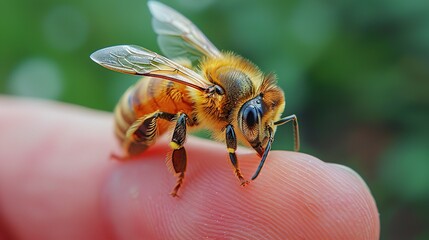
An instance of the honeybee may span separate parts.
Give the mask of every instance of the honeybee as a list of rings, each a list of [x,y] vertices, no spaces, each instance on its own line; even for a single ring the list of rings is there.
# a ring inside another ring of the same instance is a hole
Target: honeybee
[[[248,182],[241,173],[236,153],[237,142],[252,147],[261,158],[260,164],[250,180],[254,180],[260,173],[272,145],[277,126],[292,121],[294,128],[295,151],[299,151],[299,131],[297,118],[294,114],[281,118],[285,105],[284,93],[276,84],[276,78],[273,74],[264,75],[253,63],[235,53],[219,51],[193,23],[175,10],[157,1],[149,1],[148,5],[152,18],[152,25],[158,37],[158,43],[166,57],[141,47],[132,45],[123,45],[108,47],[94,52],[91,56],[92,60],[106,68],[123,73],[144,76],[140,81],[126,91],[115,108],[115,133],[125,152],[124,160],[137,156],[153,145],[158,137],[174,126],[170,144],[172,151],[167,158],[167,164],[178,179],[170,195],[176,196],[183,183],[187,162],[187,155],[184,145],[188,129],[206,128],[211,132],[214,138],[225,143],[235,175],[244,187]],[[197,62],[196,67],[192,68],[192,62]]]

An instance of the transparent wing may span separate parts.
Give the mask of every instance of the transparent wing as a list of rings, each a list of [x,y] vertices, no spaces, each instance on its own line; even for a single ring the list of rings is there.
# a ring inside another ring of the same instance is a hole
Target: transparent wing
[[[179,64],[154,52],[138,46],[126,45],[120,45],[105,48],[97,51],[91,54],[91,59],[102,66],[115,71],[128,74],[148,76],[160,78],[172,81],[192,87],[201,91],[205,90],[210,86],[210,82],[192,70],[182,66]]]
[[[155,31],[158,35],[158,43],[161,49],[166,56],[173,59],[183,57],[187,58],[194,62],[203,56],[218,57],[222,54],[193,23],[185,17],[173,9],[157,1],[149,1],[148,4],[149,9],[153,17],[152,20],[152,24]]]

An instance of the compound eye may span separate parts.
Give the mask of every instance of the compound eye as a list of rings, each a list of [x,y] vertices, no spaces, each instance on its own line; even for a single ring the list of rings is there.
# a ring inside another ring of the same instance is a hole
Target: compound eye
[[[254,129],[259,123],[260,116],[259,115],[258,111],[255,106],[251,105],[249,105],[244,109],[243,113],[242,118],[243,116],[242,121],[244,122],[248,129]]]
[[[262,121],[263,114],[264,112],[262,104],[262,100],[260,96],[258,96],[246,102],[242,107],[239,112],[238,120],[238,124],[241,131],[246,139],[252,146],[259,143],[259,137],[261,129]]]

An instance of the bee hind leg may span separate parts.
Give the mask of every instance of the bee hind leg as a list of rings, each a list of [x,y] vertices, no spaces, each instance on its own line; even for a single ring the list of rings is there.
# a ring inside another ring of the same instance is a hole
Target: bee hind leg
[[[230,124],[226,126],[225,134],[226,132],[226,141],[227,149],[229,153],[229,157],[231,161],[233,168],[234,168],[234,172],[236,176],[239,180],[242,186],[248,185],[249,181],[245,180],[239,168],[238,163],[237,157],[235,152],[237,148],[237,140],[233,126]]]
[[[178,197],[177,193],[183,183],[184,178],[184,174],[186,170],[187,160],[187,156],[186,151],[183,145],[186,139],[186,125],[187,125],[186,121],[190,119],[183,113],[179,113],[176,121],[176,125],[174,129],[172,138],[169,146],[173,149],[171,156],[171,168],[177,177],[178,177],[175,186],[170,194],[174,197]]]
[[[159,111],[143,116],[135,121],[126,132],[125,148],[128,155],[124,157],[118,156],[120,160],[133,158],[133,156],[137,156],[144,151],[154,143],[155,143],[157,135],[157,119],[163,119],[171,122],[176,120],[176,124],[170,144],[173,151],[171,155],[171,164],[169,165],[178,178],[175,186],[171,194],[171,195],[176,197],[178,191],[182,185],[186,168],[186,164],[187,160],[186,151],[183,145],[186,139],[186,131],[187,119],[190,125],[194,124],[193,120],[188,118],[188,116],[184,113],[173,114]]]
[[[111,158],[121,161],[124,161],[132,159],[138,156],[156,142],[157,134],[157,119],[163,119],[168,121],[172,121],[176,115],[174,114],[158,111],[154,112],[149,114],[144,115],[133,122],[126,132],[125,136],[125,140],[123,142],[123,146],[125,150],[125,156],[120,156],[115,154],[111,154]]]

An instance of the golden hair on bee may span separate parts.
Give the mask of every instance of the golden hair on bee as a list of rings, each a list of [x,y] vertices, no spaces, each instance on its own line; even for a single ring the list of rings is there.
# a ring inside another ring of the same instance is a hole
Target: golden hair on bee
[[[184,146],[187,133],[198,128],[204,128],[212,132],[214,138],[224,143],[236,177],[244,187],[248,182],[241,173],[236,153],[238,142],[252,147],[261,158],[260,164],[251,179],[256,179],[260,172],[271,148],[277,126],[292,121],[294,128],[295,150],[299,151],[299,137],[297,116],[291,115],[281,118],[285,105],[284,92],[277,86],[274,74],[263,75],[259,68],[248,60],[234,53],[219,51],[193,23],[173,9],[159,2],[149,1],[148,6],[152,16],[152,25],[158,36],[158,42],[165,57],[144,48],[132,45],[121,45],[105,48],[92,53],[91,58],[103,67],[123,73],[144,76],[137,83],[126,91],[115,108],[115,133],[124,151],[124,155],[116,158],[122,160],[127,160],[138,156],[154,144],[159,136],[173,128],[170,145],[172,151],[167,158],[169,168],[178,177],[171,195],[176,196],[183,183],[187,162],[187,154]],[[196,62],[196,66],[191,65]]]

